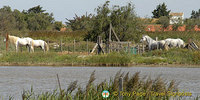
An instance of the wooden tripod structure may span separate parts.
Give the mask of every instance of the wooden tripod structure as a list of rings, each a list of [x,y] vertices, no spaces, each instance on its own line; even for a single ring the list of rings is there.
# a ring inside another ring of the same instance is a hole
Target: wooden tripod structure
[[[113,41],[112,40],[112,33],[113,33],[118,43],[120,42],[120,41],[112,26],[111,22],[110,24],[109,33],[109,38],[107,44],[106,42],[106,53],[111,53],[110,52],[110,45]],[[94,53],[95,49],[97,48],[98,51],[97,52],[99,55],[102,51],[102,53],[105,53],[105,51],[103,49],[103,45],[101,36],[98,36],[97,42],[93,49],[92,48],[92,52],[90,53]]]

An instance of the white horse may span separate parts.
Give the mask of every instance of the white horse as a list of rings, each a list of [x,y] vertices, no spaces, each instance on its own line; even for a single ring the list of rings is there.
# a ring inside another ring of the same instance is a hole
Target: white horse
[[[29,47],[29,53],[31,49],[31,42],[33,39],[29,37],[22,37],[24,38],[20,38],[26,41],[27,43],[28,49]]]
[[[164,42],[164,40],[156,41],[147,35],[143,35],[142,40],[141,38],[140,42],[147,42],[149,50],[153,50],[157,49],[158,46],[158,49],[164,49],[165,40]]]
[[[49,47],[47,43],[45,41],[41,40],[32,40],[31,43],[31,49],[33,53],[34,51],[34,47],[41,47],[39,48],[43,49],[44,53],[45,51],[49,51]]]
[[[8,35],[7,34],[6,39],[3,40],[5,41],[9,41],[10,43],[15,45],[15,49],[17,53],[18,51],[18,47],[25,46],[29,46],[30,48],[30,43],[27,39],[23,38],[21,38],[14,36]]]
[[[165,40],[166,44],[171,48],[173,47],[184,48],[185,47],[185,43],[182,39],[178,38],[176,39],[168,38],[166,39]]]

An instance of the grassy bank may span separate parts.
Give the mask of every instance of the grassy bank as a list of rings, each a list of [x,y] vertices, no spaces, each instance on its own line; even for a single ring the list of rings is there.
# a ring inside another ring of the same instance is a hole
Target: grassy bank
[[[170,65],[200,65],[200,52],[196,51],[191,51],[187,49],[171,49],[168,51],[157,50],[148,52],[138,55],[129,54],[124,52],[118,53],[119,52],[114,52],[109,54],[93,55],[89,55],[86,53],[81,53],[83,54],[77,53],[71,53],[49,52],[44,53],[42,52],[29,53],[27,52],[17,53],[13,52],[1,53],[0,57],[0,61],[1,65],[23,65],[28,66],[28,65],[32,66],[36,65],[37,66],[43,65],[43,66],[47,65],[48,66],[124,66],[145,65],[161,65],[165,66]]]
[[[121,96],[123,94],[123,100],[170,100],[174,97],[175,98],[180,98],[181,100],[181,97],[177,95],[172,96],[172,93],[178,93],[178,87],[177,89],[178,84],[174,80],[167,82],[165,82],[161,77],[157,77],[154,81],[149,77],[140,77],[139,72],[135,73],[134,74],[130,76],[129,73],[123,73],[119,70],[116,74],[114,78],[111,77],[109,81],[105,81],[95,84],[94,85],[95,77],[95,70],[91,75],[85,87],[81,87],[77,85],[78,81],[71,82],[71,84],[66,88],[68,89],[55,90],[52,92],[47,92],[49,91],[39,94],[35,93],[32,88],[30,91],[24,91],[22,95],[23,100],[102,100],[106,99],[102,97],[102,91],[107,90],[109,91],[110,95],[106,100],[118,100],[119,98],[119,80],[121,76],[123,79],[123,83],[122,88],[123,86],[123,91],[121,91]],[[125,94],[126,93],[132,93],[135,92],[135,94],[131,95]],[[188,91],[188,96],[192,95]]]

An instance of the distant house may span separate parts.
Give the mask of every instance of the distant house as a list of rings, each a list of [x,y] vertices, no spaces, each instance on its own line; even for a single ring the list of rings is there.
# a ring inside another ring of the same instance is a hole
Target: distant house
[[[170,19],[170,24],[175,24],[180,22],[183,23],[183,21],[182,21],[184,18],[184,13],[171,13],[169,14],[171,18]]]

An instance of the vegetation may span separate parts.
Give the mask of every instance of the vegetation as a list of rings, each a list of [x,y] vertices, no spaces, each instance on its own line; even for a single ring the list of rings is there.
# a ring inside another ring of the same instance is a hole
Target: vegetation
[[[2,23],[0,25],[1,26],[0,31],[3,32],[11,32],[11,30],[22,31],[29,30],[33,31],[38,30],[53,30],[54,20],[52,12],[51,14],[45,12],[39,4],[38,6],[34,7],[31,8],[26,11],[27,10],[23,10],[21,13],[20,11],[16,9],[13,12],[9,6],[4,6],[4,7],[0,9],[0,20]]]
[[[157,23],[157,24],[161,24],[163,29],[165,29],[170,25],[169,20],[170,19],[166,16],[163,16],[159,17],[159,19]]]
[[[76,65],[81,66],[133,66],[138,64],[141,65],[151,65],[151,64],[164,66],[171,65],[185,64],[185,66],[190,65],[199,65],[200,63],[200,52],[196,51],[195,52],[187,49],[170,49],[169,51],[165,51],[157,50],[149,52],[144,53],[140,55],[139,54],[135,55],[130,53],[120,52],[122,53],[114,52],[109,54],[95,55],[87,55],[87,53],[80,54],[78,53],[70,54],[72,53],[61,53],[51,52],[45,53],[41,52],[31,53],[26,52],[18,53],[13,52],[7,53],[2,53],[0,57],[1,66],[2,65],[37,65],[62,66],[67,66],[65,65],[72,66]]]
[[[120,7],[116,5],[111,8],[109,8],[109,1],[106,1],[102,6],[98,6],[96,9],[97,14],[95,15],[90,14],[88,15],[84,15],[80,17],[76,16],[73,20],[68,20],[67,24],[70,25],[73,30],[84,30],[88,31],[88,33],[85,37],[85,41],[87,39],[91,41],[95,41],[96,43],[97,37],[97,36],[101,35],[105,42],[106,41],[108,40],[108,37],[110,25],[111,23],[118,36],[121,41],[126,41],[132,39],[132,37],[136,36],[141,33],[142,30],[143,32],[143,27],[141,22],[139,18],[136,15],[134,11],[134,6],[130,3],[129,3],[125,6]]]
[[[113,93],[118,93],[119,89],[119,80],[121,76],[123,79],[123,91],[132,93],[134,91],[138,93],[148,93],[145,95],[140,94],[129,96],[128,95],[123,97],[124,100],[130,100],[134,99],[145,100],[155,99],[164,100],[170,100],[171,95],[159,95],[151,93],[151,92],[158,93],[165,93],[174,92],[178,92],[178,87],[177,89],[178,83],[173,80],[167,83],[160,77],[158,77],[154,80],[153,81],[150,77],[146,77],[142,78],[139,76],[139,72],[137,72],[130,76],[130,73],[121,73],[121,71],[117,72],[114,78],[110,78],[110,82],[106,81],[106,80],[100,83],[96,84],[94,84],[95,78],[95,70],[91,75],[89,80],[85,88],[78,86],[77,83],[79,81],[75,81],[70,84],[66,90],[62,89],[61,91],[55,90],[52,92],[46,92],[39,94],[34,93],[33,89],[30,90],[32,91],[24,91],[22,95],[22,99],[25,100],[52,100],[102,100],[104,99],[101,94],[103,90],[107,90],[110,92],[110,96],[106,99],[111,100],[115,100],[119,99],[119,96]],[[176,96],[179,98],[181,97]]]
[[[164,2],[163,4],[159,4],[153,12],[152,11],[153,16],[151,17],[156,18],[160,18],[161,16],[165,16],[169,17],[169,14],[171,10],[167,10],[167,6]]]

